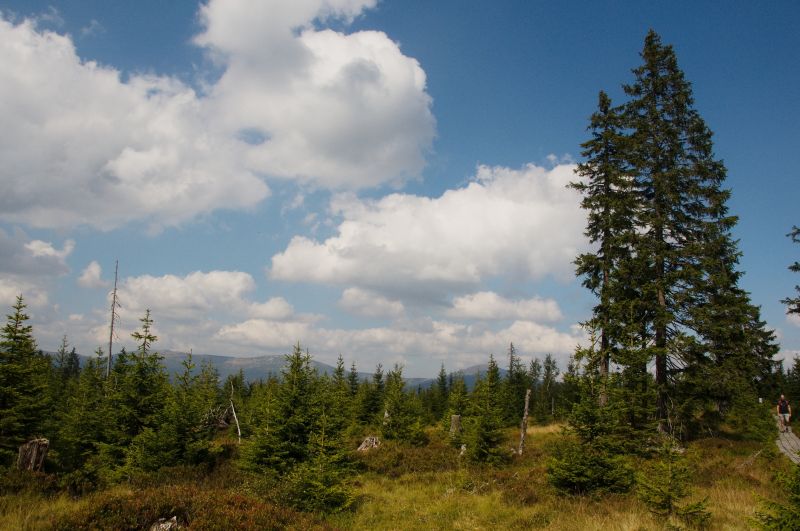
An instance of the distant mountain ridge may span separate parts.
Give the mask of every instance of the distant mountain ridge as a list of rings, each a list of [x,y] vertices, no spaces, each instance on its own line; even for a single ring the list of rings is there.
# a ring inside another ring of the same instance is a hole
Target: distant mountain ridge
[[[286,363],[286,355],[264,355],[249,357],[241,357],[192,353],[192,359],[198,371],[202,363],[207,363],[215,367],[222,382],[229,376],[238,374],[241,369],[245,380],[251,382],[267,379],[270,375],[279,376]],[[183,361],[189,353],[171,350],[157,351],[163,358],[163,363],[168,373],[172,376],[179,374],[183,371]],[[454,375],[459,373],[463,376],[466,385],[469,389],[473,388],[476,380],[486,373],[488,364],[478,364],[449,374]],[[404,379],[409,388],[428,388],[436,382],[436,377],[427,378],[416,377]],[[335,367],[312,358],[311,364],[320,374],[333,374]],[[374,373],[358,371],[359,380],[371,379]],[[81,365],[94,356],[79,354],[81,361]],[[500,369],[501,377],[508,371]],[[49,355],[54,356],[55,352],[45,351]],[[384,367],[384,373],[388,372],[389,368]],[[348,372],[350,367],[345,367]]]

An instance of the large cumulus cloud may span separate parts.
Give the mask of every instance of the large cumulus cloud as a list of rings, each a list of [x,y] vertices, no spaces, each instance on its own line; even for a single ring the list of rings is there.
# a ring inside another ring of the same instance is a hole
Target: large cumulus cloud
[[[303,236],[295,236],[284,251],[273,256],[269,275],[275,280],[350,285],[399,295],[442,296],[450,291],[465,291],[494,276],[504,275],[540,279],[549,275],[567,280],[573,278],[571,262],[586,242],[582,235],[585,217],[579,206],[579,196],[565,185],[573,178],[573,165],[561,165],[548,169],[530,164],[519,170],[500,167],[479,167],[476,178],[466,186],[448,191],[436,198],[397,193],[375,200],[364,200],[351,195],[340,195],[331,202],[332,213],[341,218],[335,235],[320,242]]]
[[[322,187],[361,189],[418,175],[433,137],[434,126],[422,68],[382,32],[341,33],[313,26],[331,18],[350,20],[374,2],[213,0],[200,7],[201,32],[194,41],[216,59],[222,75],[200,91],[169,76],[127,74],[79,57],[69,36],[39,29],[32,19],[16,24],[0,17],[0,111],[5,125],[0,132],[0,179],[6,192],[0,198],[0,220],[50,228],[86,225],[108,230],[136,220],[156,229],[182,223],[218,208],[245,209],[254,207],[270,193],[265,178],[287,178]]]

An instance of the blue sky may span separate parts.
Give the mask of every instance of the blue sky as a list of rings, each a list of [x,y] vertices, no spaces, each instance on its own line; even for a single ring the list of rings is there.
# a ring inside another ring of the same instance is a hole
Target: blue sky
[[[339,353],[368,371],[376,364],[404,363],[408,375],[430,375],[443,363],[452,370],[502,355],[512,340],[526,358],[552,352],[563,364],[583,335],[577,324],[588,316],[593,300],[573,277],[571,259],[583,248],[584,217],[574,193],[566,190],[600,89],[620,100],[648,29],[653,28],[676,49],[680,65],[693,85],[697,108],[715,135],[716,155],[725,161],[742,256],[743,284],[779,336],[785,357],[800,353],[800,321],[787,319],[780,301],[800,282],[786,268],[800,253],[785,235],[799,221],[797,176],[790,159],[800,143],[800,80],[797,2],[510,2],[353,0],[162,2],[21,2],[0,0],[0,112],[5,126],[0,134],[0,302],[8,308],[17,292],[25,295],[41,348],[54,349],[64,334],[83,353],[108,342],[108,293],[115,260],[120,260],[121,325],[118,342],[124,345],[145,308],[152,309],[162,348],[219,354],[252,355],[286,352],[298,339],[321,361],[332,362]]]

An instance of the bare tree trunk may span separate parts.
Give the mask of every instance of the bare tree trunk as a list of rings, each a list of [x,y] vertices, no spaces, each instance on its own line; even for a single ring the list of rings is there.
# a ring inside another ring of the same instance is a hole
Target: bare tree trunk
[[[659,433],[666,431],[667,409],[667,359],[666,348],[667,340],[666,325],[657,323],[655,329],[655,344],[657,351],[655,358],[655,377],[657,388],[657,394],[656,413]],[[666,303],[663,289],[658,288],[658,298],[659,306],[666,311]]]
[[[115,263],[115,267],[114,288],[112,293],[111,314],[109,339],[109,343],[107,356],[106,379],[110,378],[112,362],[112,352],[114,333],[114,329],[117,318],[116,310],[118,306],[117,297],[118,264],[118,259]]]
[[[43,467],[49,448],[49,440],[44,438],[32,440],[20,446],[17,462],[17,468],[21,470],[36,471],[42,471]]]
[[[230,402],[232,414],[237,427],[238,441],[240,445],[241,442],[241,432],[239,423],[238,419],[232,399]]]
[[[233,416],[235,422],[237,427],[238,441],[239,445],[241,442],[241,433],[240,426],[233,402],[233,396],[234,392],[233,381],[231,381],[231,388],[230,405]]]
[[[609,371],[610,367],[609,343],[605,326],[601,333],[601,357],[599,367],[601,386],[599,397],[599,406],[602,407],[606,406],[608,401],[608,391],[607,391]]]
[[[518,451],[518,455],[522,455],[527,431],[528,424],[529,404],[530,397],[531,393],[531,389],[527,389],[525,397],[524,413],[522,418],[520,432],[520,441]]]

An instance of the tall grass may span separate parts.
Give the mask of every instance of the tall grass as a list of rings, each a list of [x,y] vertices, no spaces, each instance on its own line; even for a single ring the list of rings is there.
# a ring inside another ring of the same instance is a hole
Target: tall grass
[[[355,480],[357,503],[347,512],[325,517],[298,513],[273,502],[268,493],[256,494],[240,471],[229,463],[210,469],[191,468],[163,470],[154,474],[133,478],[131,482],[77,500],[47,491],[25,490],[0,496],[0,529],[138,529],[160,518],[175,515],[191,529],[289,529],[420,530],[453,529],[650,530],[663,529],[663,522],[658,521],[632,493],[595,497],[568,496],[558,493],[546,480],[546,463],[554,448],[566,441],[560,425],[529,427],[524,456],[515,456],[507,466],[497,468],[474,466],[461,459],[442,432],[429,430],[430,443],[423,447],[410,447],[387,443],[380,448],[358,456]],[[768,445],[722,438],[708,438],[691,444],[687,456],[694,470],[692,500],[707,499],[712,529],[749,529],[760,500],[780,498],[773,481],[776,471],[787,471],[791,464]],[[517,443],[518,431],[508,430],[506,444],[510,451]]]
[[[546,460],[553,448],[564,441],[561,425],[530,427],[524,456],[515,458],[509,466],[497,469],[472,467],[455,458],[450,467],[440,466],[434,470],[414,465],[416,459],[403,460],[388,476],[376,467],[362,476],[358,489],[361,502],[353,512],[332,517],[328,522],[345,529],[474,529],[635,530],[663,529],[664,523],[649,513],[633,494],[606,496],[599,498],[562,495],[548,485],[545,475]],[[696,442],[690,447],[689,458],[694,468],[692,501],[707,498],[712,517],[710,529],[750,529],[752,519],[760,499],[774,497],[773,479],[775,471],[788,466],[779,455],[757,443],[711,438]],[[512,446],[518,434],[509,430],[508,445]],[[370,457],[376,462],[397,450],[392,448],[382,457]]]
[[[32,531],[32,530],[49,529],[53,520],[61,515],[65,514],[75,506],[75,501],[65,495],[50,497],[34,493],[24,493],[20,494],[10,494],[0,497],[0,529],[7,530]]]

